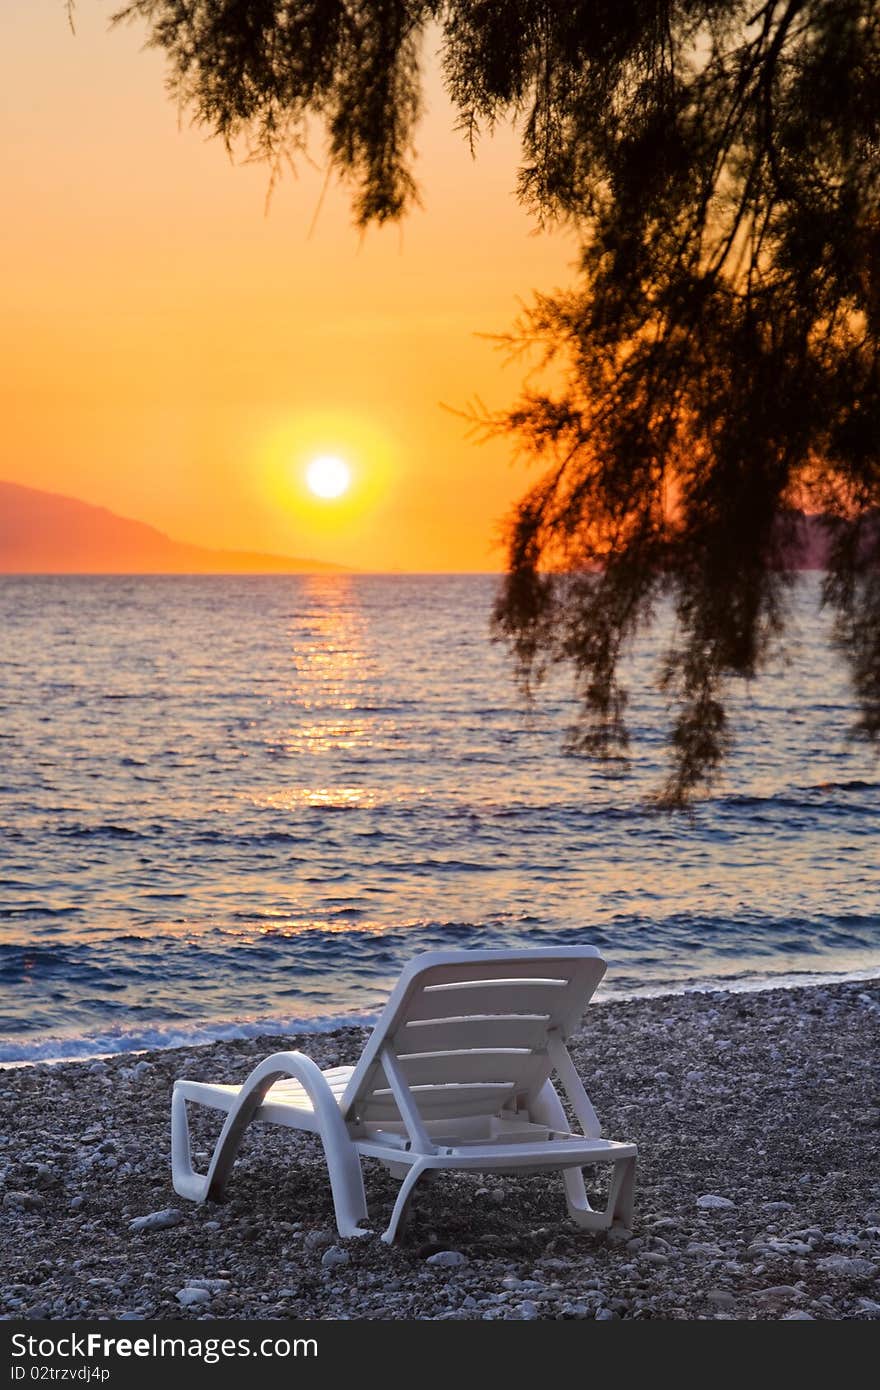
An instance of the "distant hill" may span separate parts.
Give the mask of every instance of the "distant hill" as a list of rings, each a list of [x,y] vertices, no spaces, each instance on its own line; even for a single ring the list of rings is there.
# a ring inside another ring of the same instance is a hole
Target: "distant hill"
[[[0,480],[0,573],[286,573],[343,571],[344,567],[308,559],[233,550],[216,550],[175,541],[156,528],[73,498]]]

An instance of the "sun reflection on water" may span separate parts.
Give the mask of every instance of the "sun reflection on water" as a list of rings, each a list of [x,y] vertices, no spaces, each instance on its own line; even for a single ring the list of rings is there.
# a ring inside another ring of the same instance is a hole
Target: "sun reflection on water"
[[[254,805],[282,811],[294,811],[304,807],[326,809],[373,809],[378,805],[380,799],[375,791],[369,788],[352,786],[340,787],[304,787],[289,788],[260,797],[248,798]]]

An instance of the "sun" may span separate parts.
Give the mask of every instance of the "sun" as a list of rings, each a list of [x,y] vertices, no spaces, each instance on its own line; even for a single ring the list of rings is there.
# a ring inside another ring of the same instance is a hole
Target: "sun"
[[[348,465],[340,458],[330,455],[315,457],[309,464],[306,470],[306,481],[311,492],[320,498],[329,500],[338,498],[347,491],[351,483],[351,473]]]

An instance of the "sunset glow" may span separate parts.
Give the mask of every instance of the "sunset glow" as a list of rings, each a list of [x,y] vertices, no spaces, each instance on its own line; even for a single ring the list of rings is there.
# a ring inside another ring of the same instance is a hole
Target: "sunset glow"
[[[315,495],[326,500],[334,500],[347,491],[351,483],[351,473],[347,464],[336,456],[324,455],[316,458],[309,464],[306,475],[308,486]]]
[[[503,564],[498,525],[530,481],[507,440],[476,445],[453,412],[477,397],[498,409],[516,397],[523,373],[479,334],[504,333],[531,287],[546,289],[569,280],[575,242],[561,233],[534,235],[534,223],[513,197],[519,157],[517,136],[506,127],[483,139],[473,161],[440,85],[439,61],[431,57],[430,102],[418,140],[424,207],[401,226],[359,234],[352,225],[349,192],[305,160],[276,186],[266,213],[267,169],[231,161],[220,143],[189,127],[165,92],[163,62],[136,25],[108,30],[103,6],[78,5],[74,37],[58,0],[35,0],[0,12],[0,64],[6,132],[0,153],[8,275],[0,341],[0,394],[7,428],[2,478],[105,507],[196,545],[302,556],[368,570],[498,570]],[[353,485],[330,501],[308,485],[307,468],[324,453],[349,464]],[[316,126],[314,159],[322,163],[321,135]]]

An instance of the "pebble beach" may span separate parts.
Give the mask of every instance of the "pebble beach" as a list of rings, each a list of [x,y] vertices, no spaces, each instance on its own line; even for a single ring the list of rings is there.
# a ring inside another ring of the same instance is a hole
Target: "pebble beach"
[[[750,993],[696,993],[593,1004],[571,1049],[609,1137],[638,1142],[640,1157],[633,1233],[598,1235],[577,1230],[566,1218],[558,1177],[498,1178],[448,1174],[422,1190],[403,1241],[389,1250],[376,1237],[344,1242],[337,1237],[319,1141],[271,1126],[251,1126],[223,1203],[194,1206],[176,1197],[170,1182],[169,1103],[175,1077],[235,1081],[271,1051],[301,1047],[325,1067],[354,1062],[364,1042],[363,1029],[244,1040],[81,1062],[34,1065],[0,1071],[0,1193],[4,1230],[0,1261],[0,1310],[6,1319],[592,1319],[880,1319],[880,980],[857,981]],[[367,1197],[377,1232],[386,1223],[397,1185],[378,1165],[366,1165]],[[194,1110],[194,1136],[206,1159],[220,1116]]]

